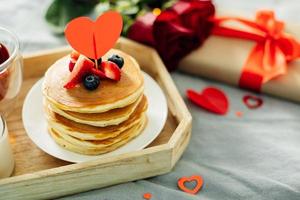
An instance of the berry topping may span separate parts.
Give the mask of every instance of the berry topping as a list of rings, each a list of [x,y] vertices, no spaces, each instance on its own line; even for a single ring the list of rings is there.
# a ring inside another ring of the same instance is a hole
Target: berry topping
[[[8,51],[4,45],[0,43],[0,64],[4,63],[9,57],[9,52]]]
[[[80,56],[77,61],[70,75],[68,82],[63,86],[67,89],[71,89],[74,88],[77,84],[81,83],[84,77],[88,74],[90,74],[95,65],[94,62],[91,61],[87,58],[83,56]]]
[[[98,65],[100,65],[102,61],[102,58],[101,57],[98,59],[97,60]],[[90,58],[89,59],[94,62],[95,62],[95,60]]]
[[[69,70],[71,72],[72,72],[75,65],[80,55],[78,52],[73,50],[70,54]]]
[[[122,68],[124,64],[124,60],[121,56],[114,54],[109,58],[108,57],[108,61],[110,61],[116,64],[117,64],[117,66],[121,69]]]
[[[69,63],[69,71],[72,72],[76,63],[77,62],[73,62],[72,59]]]
[[[71,60],[74,60],[76,62],[78,59],[80,55],[78,52],[73,50],[70,55]]]
[[[84,87],[88,90],[92,90],[90,91],[97,89],[100,83],[100,79],[97,75],[91,74],[89,75],[87,75],[84,79],[83,83]]]
[[[102,62],[101,65],[102,70],[107,78],[114,80],[119,81],[121,77],[121,72],[118,66],[118,65],[113,62],[109,61],[104,61],[106,62]]]
[[[101,78],[106,78],[106,77],[103,71],[99,70],[100,69],[93,68],[92,70],[92,74],[94,74],[100,77]]]

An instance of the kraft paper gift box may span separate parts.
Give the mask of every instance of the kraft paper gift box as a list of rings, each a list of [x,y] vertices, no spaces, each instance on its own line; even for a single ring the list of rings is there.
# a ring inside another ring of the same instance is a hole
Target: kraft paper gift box
[[[192,52],[181,60],[179,64],[179,70],[203,77],[219,81],[233,85],[239,85],[239,80],[245,63],[251,51],[256,44],[256,42],[244,39],[234,38],[222,36],[211,35],[206,40],[202,46]],[[287,68],[287,73],[279,76],[261,85],[261,92],[284,98],[290,100],[300,102],[300,59],[289,62]],[[285,32],[290,34],[300,42],[300,25],[292,25],[285,22]]]

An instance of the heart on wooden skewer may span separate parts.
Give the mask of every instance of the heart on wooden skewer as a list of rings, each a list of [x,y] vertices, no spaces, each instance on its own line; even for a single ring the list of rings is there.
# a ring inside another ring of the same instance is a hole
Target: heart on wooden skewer
[[[108,11],[99,16],[96,21],[92,21],[89,17],[80,17],[75,19],[68,23],[65,30],[65,36],[70,45],[77,51],[85,56],[93,59],[97,59],[104,55],[108,51],[113,47],[120,36],[122,29],[123,24],[122,17],[118,12],[112,11]]]

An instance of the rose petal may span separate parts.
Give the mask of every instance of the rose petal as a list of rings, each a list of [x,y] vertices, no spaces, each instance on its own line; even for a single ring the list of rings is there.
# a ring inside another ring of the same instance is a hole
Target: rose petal
[[[148,13],[143,16],[139,17],[138,17],[134,24],[129,28],[127,37],[133,40],[146,44],[153,46],[155,45],[155,43],[152,32],[153,28],[153,24],[156,18],[156,16],[151,13]]]

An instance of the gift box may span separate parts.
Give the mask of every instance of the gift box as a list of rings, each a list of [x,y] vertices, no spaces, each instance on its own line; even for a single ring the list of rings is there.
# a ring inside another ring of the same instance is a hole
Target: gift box
[[[171,70],[179,68],[182,71],[245,88],[253,91],[265,93],[295,101],[300,101],[300,61],[298,61],[300,54],[300,44],[298,41],[300,30],[300,26],[291,25],[277,19],[273,11],[263,10],[253,13],[252,17],[246,17],[237,16],[231,13],[225,15],[215,11],[215,8],[211,1],[195,0],[189,1],[181,0],[176,3],[170,8],[164,11],[158,16],[148,14],[138,19],[136,23],[132,26],[128,36],[133,39],[153,46],[157,49],[167,66]],[[143,34],[140,35],[138,30],[142,30]]]
[[[300,101],[300,60],[294,60],[287,62],[285,71],[269,80],[263,83],[256,84],[254,78],[249,78],[248,82],[243,86],[240,81],[244,68],[243,68],[251,52],[257,44],[257,42],[249,40],[215,35],[212,35],[206,39],[202,46],[191,52],[180,61],[178,67],[183,71],[222,82],[254,90],[295,101]],[[285,31],[296,38],[300,36],[300,26],[294,25],[290,25],[285,28]],[[236,26],[238,30],[240,27]]]

